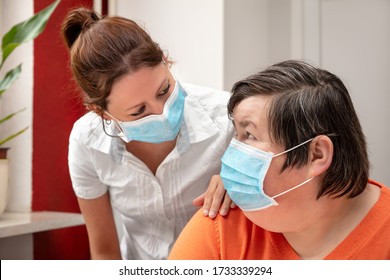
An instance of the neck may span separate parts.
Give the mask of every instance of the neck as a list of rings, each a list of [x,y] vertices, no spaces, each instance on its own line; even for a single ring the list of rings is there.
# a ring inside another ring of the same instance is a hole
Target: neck
[[[155,175],[158,167],[168,155],[174,148],[176,144],[176,138],[174,140],[157,144],[153,143],[149,143],[136,141],[132,141],[126,144],[126,150],[131,153],[144,163],[149,168],[151,172]]]
[[[286,239],[299,256],[303,259],[323,259],[333,251],[359,224],[364,218],[379,198],[380,193],[380,189],[369,184],[365,191],[357,197],[351,199],[343,198],[335,198],[323,197],[317,203],[324,203],[323,208],[322,215],[318,216],[316,223],[309,225],[304,229],[300,231],[284,233]]]

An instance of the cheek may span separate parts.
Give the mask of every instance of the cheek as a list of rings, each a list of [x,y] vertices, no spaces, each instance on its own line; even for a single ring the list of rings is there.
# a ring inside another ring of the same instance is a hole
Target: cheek
[[[281,187],[282,189],[284,185],[285,187],[286,173],[288,172],[284,171],[285,172],[281,173],[280,172],[283,162],[278,160],[276,157],[271,163],[271,164],[266,174],[264,181],[264,191],[267,195],[272,196],[273,196],[281,192]]]

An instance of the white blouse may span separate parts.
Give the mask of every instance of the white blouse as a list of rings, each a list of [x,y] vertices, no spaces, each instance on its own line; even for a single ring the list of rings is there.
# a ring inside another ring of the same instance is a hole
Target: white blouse
[[[219,174],[221,165],[220,160],[233,135],[233,127],[227,115],[227,102],[230,96],[228,92],[186,84],[181,84],[188,95],[185,101],[184,118],[175,148],[158,167],[155,177],[144,163],[130,153],[126,151],[122,141],[118,138],[111,137],[105,134],[102,128],[101,118],[91,111],[76,121],[70,136],[68,161],[71,179],[75,193],[79,198],[90,199],[99,197],[109,190],[112,206],[119,217],[116,222],[120,232],[122,258],[127,259],[166,259],[178,235],[188,221],[198,208],[192,205],[192,200],[204,192],[207,188],[212,175]],[[115,126],[106,126],[107,133],[115,135]]]

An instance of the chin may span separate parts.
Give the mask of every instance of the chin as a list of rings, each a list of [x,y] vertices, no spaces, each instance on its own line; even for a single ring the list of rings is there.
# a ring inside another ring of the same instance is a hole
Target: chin
[[[275,232],[282,232],[284,231],[283,226],[285,224],[280,218],[280,214],[276,214],[276,209],[271,208],[263,209],[264,210],[250,211],[243,211],[244,215],[252,222],[258,226],[268,231]],[[279,217],[279,219],[275,219],[275,217]]]

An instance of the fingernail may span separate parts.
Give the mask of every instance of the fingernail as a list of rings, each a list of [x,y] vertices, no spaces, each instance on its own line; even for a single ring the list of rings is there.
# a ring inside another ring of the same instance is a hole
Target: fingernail
[[[216,213],[212,210],[210,211],[208,216],[212,218],[214,218],[216,215]]]
[[[206,216],[208,216],[209,212],[208,209],[204,209],[203,211],[203,215]]]
[[[221,215],[223,216],[227,214],[227,210],[225,209],[221,209],[220,212]]]

